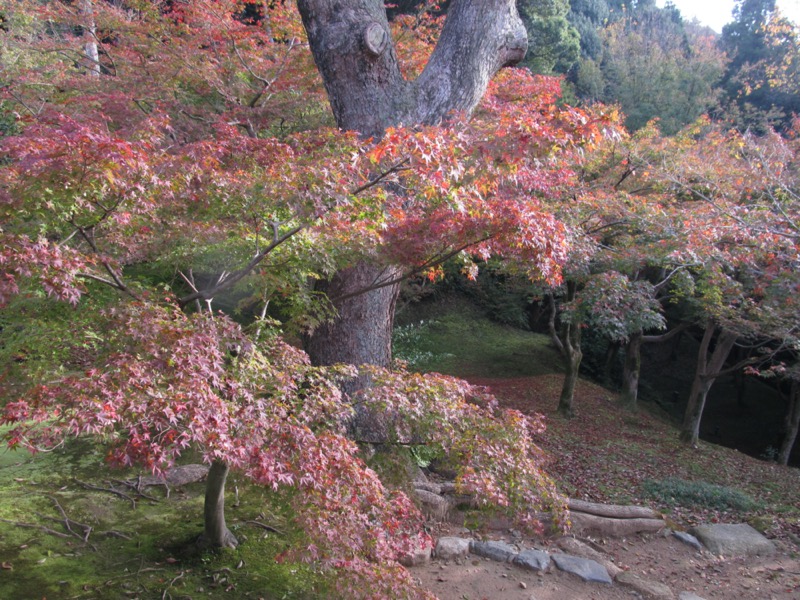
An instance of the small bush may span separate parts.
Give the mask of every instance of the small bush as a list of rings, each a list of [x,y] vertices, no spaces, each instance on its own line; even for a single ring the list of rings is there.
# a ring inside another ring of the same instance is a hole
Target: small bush
[[[643,488],[649,495],[666,504],[715,509],[730,509],[742,511],[750,511],[757,508],[758,504],[755,500],[743,492],[729,487],[712,484],[704,481],[690,481],[674,478],[668,478],[661,480],[648,480],[644,482]]]

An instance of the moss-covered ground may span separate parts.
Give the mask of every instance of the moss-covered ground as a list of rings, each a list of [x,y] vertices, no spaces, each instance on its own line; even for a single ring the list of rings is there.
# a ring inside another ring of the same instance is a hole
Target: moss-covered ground
[[[306,565],[276,560],[289,548],[300,544],[298,534],[292,530],[288,503],[234,476],[229,480],[228,523],[242,543],[236,550],[200,551],[195,543],[202,529],[203,482],[172,489],[167,497],[164,487],[146,487],[147,499],[114,483],[119,480],[135,480],[138,473],[111,470],[104,466],[100,452],[86,442],[72,444],[68,449],[33,456],[23,451],[0,451],[0,520],[0,599],[118,598],[313,598],[324,597],[324,581]],[[136,502],[106,491],[88,489],[84,484],[121,490]],[[247,521],[261,523],[279,531],[271,531]],[[66,528],[65,515],[69,518],[70,529]]]

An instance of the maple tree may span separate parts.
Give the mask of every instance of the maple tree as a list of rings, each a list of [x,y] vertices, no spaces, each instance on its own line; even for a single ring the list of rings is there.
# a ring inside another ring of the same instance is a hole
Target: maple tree
[[[644,176],[667,191],[675,217],[671,230],[682,237],[681,246],[670,249],[669,258],[684,266],[683,296],[689,302],[692,319],[703,326],[696,371],[682,427],[681,439],[692,445],[697,445],[700,422],[709,389],[720,375],[735,372],[745,367],[767,375],[783,368],[771,359],[778,350],[794,347],[797,342],[794,294],[798,284],[796,277],[798,208],[796,188],[796,141],[782,137],[773,132],[765,136],[724,131],[702,121],[672,139],[649,138],[646,149],[638,154]],[[738,344],[747,351],[734,365],[727,363],[731,350]]]
[[[542,427],[518,414],[473,405],[479,393],[465,384],[440,377],[338,366],[311,367],[305,354],[281,342],[265,308],[273,298],[287,308],[292,324],[308,336],[313,363],[388,363],[389,347],[366,327],[391,325],[391,310],[400,278],[421,272],[435,278],[440,262],[459,255],[467,272],[475,272],[470,255],[515,257],[531,276],[557,281],[567,253],[566,233],[541,200],[561,193],[573,178],[569,157],[599,138],[603,116],[555,105],[560,82],[515,70],[477,81],[467,104],[435,103],[419,90],[439,88],[441,71],[424,69],[415,84],[404,82],[397,69],[419,72],[441,20],[398,19],[391,27],[407,36],[407,46],[384,53],[402,101],[418,96],[415,111],[433,111],[405,122],[409,114],[370,113],[379,120],[368,126],[343,118],[324,61],[352,60],[365,69],[362,45],[348,53],[321,53],[314,22],[328,28],[342,15],[324,15],[315,3],[299,3],[341,130],[333,126],[293,3],[276,3],[249,20],[240,1],[164,5],[147,2],[81,4],[22,2],[7,10],[4,109],[13,115],[14,131],[2,139],[0,263],[0,302],[43,295],[78,305],[108,289],[118,293],[92,321],[92,336],[81,340],[79,365],[53,365],[44,385],[29,373],[4,411],[8,442],[33,449],[56,446],[69,436],[89,435],[109,443],[111,462],[163,471],[188,448],[197,448],[211,466],[206,495],[205,540],[212,545],[236,545],[224,519],[224,490],[228,469],[237,469],[265,486],[297,488],[303,501],[297,517],[314,543],[306,558],[348,570],[350,586],[360,579],[408,588],[408,577],[385,564],[424,540],[415,508],[405,496],[387,491],[343,434],[354,413],[342,390],[355,392],[353,381],[373,380],[376,385],[349,400],[405,417],[397,423],[455,456],[462,488],[534,525],[534,509],[550,507],[559,515],[564,505],[544,474],[531,435]],[[256,326],[245,332],[213,308],[232,296],[260,306]],[[493,70],[520,57],[523,40],[500,35]],[[453,7],[429,63],[456,61],[441,39],[454,38]],[[464,2],[480,43],[497,23],[485,21],[483,8]],[[375,308],[360,325],[347,319],[354,306]],[[370,19],[388,28],[381,3],[370,3]],[[517,33],[513,3],[498,3]],[[367,44],[384,44],[373,27]],[[465,118],[489,89],[474,119]],[[351,348],[347,339],[375,339]],[[441,423],[447,423],[451,438],[440,437]],[[332,303],[340,319],[329,325]]]
[[[581,358],[581,329],[586,327],[617,344],[624,344],[623,403],[632,409],[636,405],[642,343],[663,342],[696,323],[702,327],[698,368],[685,417],[686,440],[695,445],[706,395],[717,376],[760,363],[767,374],[780,367],[771,361],[775,352],[796,343],[792,291],[798,284],[792,274],[797,255],[797,214],[794,141],[775,135],[761,137],[725,132],[702,120],[676,137],[663,137],[652,124],[632,137],[609,138],[581,163],[582,177],[567,211],[557,212],[577,236],[565,276],[568,283],[551,295],[550,333],[565,360],[566,374],[559,410],[572,413],[571,397]],[[664,326],[663,306],[674,306],[669,312],[680,322],[664,335],[651,334]],[[725,364],[735,343],[745,351],[738,364]]]

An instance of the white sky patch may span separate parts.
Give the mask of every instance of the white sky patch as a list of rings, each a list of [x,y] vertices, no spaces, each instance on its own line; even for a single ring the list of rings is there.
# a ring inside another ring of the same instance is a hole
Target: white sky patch
[[[690,21],[695,18],[702,24],[710,27],[720,33],[723,26],[732,21],[732,12],[735,4],[734,0],[672,0],[673,4],[679,9],[685,20]],[[800,26],[800,0],[777,0],[777,5],[782,14]],[[658,6],[664,7],[666,0],[658,0]]]

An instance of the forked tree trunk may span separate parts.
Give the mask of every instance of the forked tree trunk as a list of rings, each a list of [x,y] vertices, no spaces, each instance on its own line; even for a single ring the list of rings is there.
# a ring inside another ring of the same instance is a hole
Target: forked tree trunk
[[[626,345],[625,352],[625,359],[623,373],[623,378],[621,402],[622,406],[629,410],[637,410],[638,390],[641,366],[641,348],[643,336],[642,331],[631,335]]]
[[[399,125],[440,124],[453,112],[469,114],[481,99],[492,75],[503,66],[520,62],[527,48],[526,32],[513,0],[455,0],[450,3],[447,18],[438,42],[424,70],[415,81],[406,81],[401,74],[387,19],[383,0],[298,0],[298,6],[316,64],[321,74],[337,124],[343,129],[360,132],[364,138],[381,136],[387,127]],[[382,268],[361,263],[338,273],[327,287],[339,315],[337,319],[314,332],[306,347],[315,364],[347,363],[388,365],[391,359],[391,331],[398,288],[393,286],[369,292],[357,299],[351,295],[363,290],[365,284],[384,274]],[[350,392],[364,382],[355,381]],[[346,299],[336,301],[336,294]]]
[[[204,545],[214,547],[224,547],[233,548],[238,546],[238,541],[226,526],[224,506],[225,485],[229,470],[228,465],[221,461],[213,461],[207,476],[204,506],[204,532],[200,542]]]
[[[582,359],[582,352],[580,348],[581,329],[579,325],[570,325],[564,336],[570,342],[562,355],[565,367],[565,375],[557,409],[559,413],[568,418],[575,417],[574,402],[574,396],[577,383],[579,376],[580,366]]]
[[[708,393],[711,387],[721,372],[738,336],[736,333],[721,329],[710,321],[707,324],[698,354],[697,366],[680,434],[681,441],[693,447],[698,446],[700,425]],[[718,330],[719,335],[713,351],[709,356],[709,350],[712,339]]]
[[[800,383],[793,379],[789,399],[789,406],[785,417],[784,426],[784,436],[778,458],[778,463],[785,466],[787,465],[800,428]]]
[[[561,355],[565,368],[565,375],[557,409],[559,413],[568,418],[575,417],[575,412],[573,404],[575,390],[579,375],[580,365],[582,360],[581,341],[582,330],[581,323],[562,322],[558,330],[555,325],[557,309],[555,300],[551,293],[549,297],[550,303],[550,313],[548,325],[551,339]],[[569,280],[566,285],[567,292],[565,300],[569,302],[575,299],[577,291],[577,283]]]

